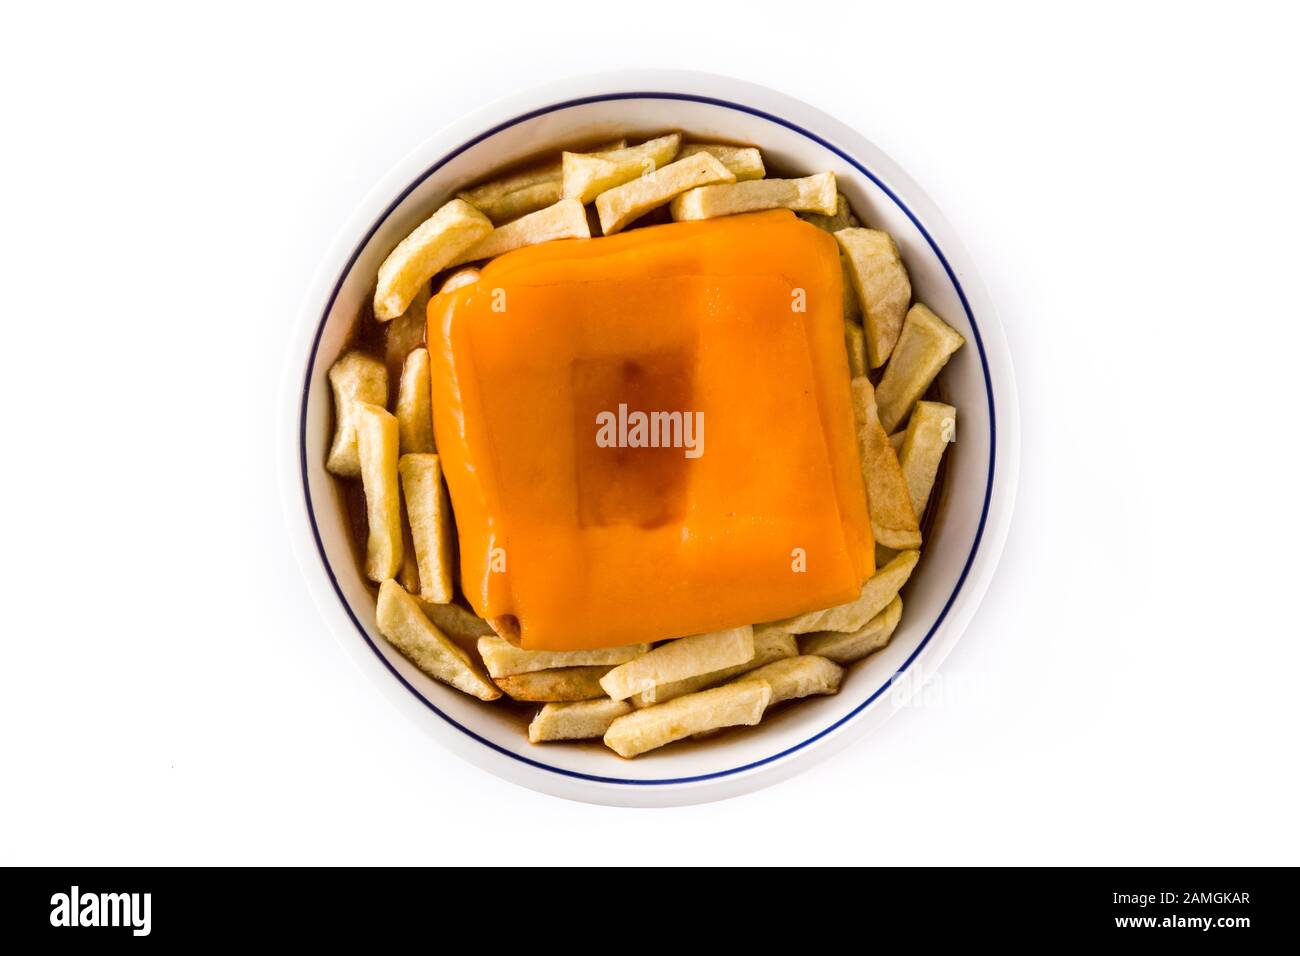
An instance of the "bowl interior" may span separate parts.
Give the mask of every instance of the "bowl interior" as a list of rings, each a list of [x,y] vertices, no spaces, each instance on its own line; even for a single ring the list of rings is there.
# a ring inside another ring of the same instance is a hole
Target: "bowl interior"
[[[325,309],[305,385],[302,427],[304,481],[323,559],[358,626],[356,636],[387,664],[390,676],[427,705],[427,719],[543,770],[605,781],[657,785],[739,773],[788,756],[848,726],[872,708],[889,706],[889,683],[910,664],[943,621],[973,559],[988,502],[993,435],[989,378],[974,324],[957,281],[920,220],[902,202],[888,180],[843,145],[748,107],[678,94],[624,94],[562,104],[505,123],[433,161],[364,236]],[[888,231],[898,242],[918,300],[926,303],[968,339],[940,376],[942,396],[958,408],[958,440],[946,454],[946,477],[937,499],[921,562],[905,590],[903,620],[888,648],[851,667],[840,694],[777,710],[759,728],[743,728],[624,761],[599,744],[531,746],[522,731],[527,719],[521,712],[479,702],[425,677],[382,639],[375,628],[373,595],[355,559],[338,490],[324,468],[332,397],[326,376],[366,299],[372,294],[378,265],[396,243],[456,191],[497,169],[562,146],[621,136],[649,136],[676,128],[697,139],[717,139],[758,145],[773,169],[807,174],[831,169],[863,222]]]

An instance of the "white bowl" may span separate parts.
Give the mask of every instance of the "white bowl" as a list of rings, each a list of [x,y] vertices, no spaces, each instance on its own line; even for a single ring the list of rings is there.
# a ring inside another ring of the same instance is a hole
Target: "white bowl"
[[[716,800],[769,785],[837,752],[891,715],[935,671],[976,612],[1001,552],[1012,512],[1018,466],[1018,409],[1010,357],[998,320],[968,255],[942,216],[916,184],[865,138],[832,118],[789,97],[746,82],[698,73],[633,71],[572,79],[494,104],[434,135],[403,161],[374,189],[339,235],[307,294],[286,367],[282,412],[280,476],[290,532],[304,575],[323,616],[348,652],[390,698],[439,741],[477,765],[515,783],[562,797],[611,805],[668,806]],[[760,726],[623,760],[600,745],[530,745],[519,717],[508,709],[481,703],[424,676],[385,642],[375,628],[374,599],[353,555],[335,483],[324,469],[331,396],[326,377],[364,300],[371,294],[378,264],[402,237],[458,189],[497,167],[570,143],[628,134],[653,134],[670,129],[759,145],[771,166],[808,173],[832,169],[853,206],[869,225],[890,231],[899,244],[917,296],[966,336],[968,344],[954,356],[940,379],[945,397],[959,408],[959,439],[948,453],[946,481],[920,563],[906,589],[903,621],[887,648],[851,668],[839,694],[781,709]]]

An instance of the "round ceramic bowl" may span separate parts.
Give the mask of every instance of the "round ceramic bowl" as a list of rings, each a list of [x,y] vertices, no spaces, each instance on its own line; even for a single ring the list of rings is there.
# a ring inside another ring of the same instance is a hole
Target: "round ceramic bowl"
[[[772,784],[840,751],[889,717],[931,676],[971,620],[998,561],[1011,517],[1018,464],[1018,412],[1011,360],[998,320],[966,252],[934,205],[911,179],[863,136],[823,113],[778,92],[741,81],[697,73],[638,71],[577,78],[496,103],[432,136],[377,185],[339,235],[307,294],[285,374],[280,441],[282,488],[292,540],[310,589],[333,633],[384,694],[446,747],[491,773],[529,788],[572,799],[612,805],[668,806],[720,799]],[[896,237],[918,299],[928,304],[968,339],[941,375],[942,395],[959,409],[958,441],[950,448],[921,562],[904,591],[905,613],[889,647],[851,667],[839,693],[778,709],[759,726],[664,748],[629,762],[598,743],[530,745],[524,732],[526,718],[507,707],[487,705],[426,677],[388,645],[376,631],[373,594],[355,559],[335,481],[324,471],[332,398],[327,376],[364,301],[372,294],[378,265],[396,243],[458,189],[503,166],[573,143],[668,131],[759,145],[771,166],[804,174],[831,170],[863,221]]]

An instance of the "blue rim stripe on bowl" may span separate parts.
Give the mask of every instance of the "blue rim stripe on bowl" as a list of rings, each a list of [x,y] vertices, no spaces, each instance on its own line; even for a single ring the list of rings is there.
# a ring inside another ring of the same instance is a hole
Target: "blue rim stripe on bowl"
[[[758,109],[722,99],[684,93],[642,91],[602,94],[568,100],[530,111],[503,122],[460,145],[428,168],[392,201],[359,242],[339,276],[322,313],[307,364],[300,418],[300,460],[304,498],[318,552],[338,599],[364,641],[394,677],[436,715],[472,739],[511,759],[557,774],[598,783],[639,786],[661,786],[703,782],[746,772],[782,759],[810,745],[856,717],[882,695],[917,658],[946,617],[967,578],[983,537],[992,495],[997,439],[994,400],[984,345],[966,295],[946,257],[919,219],[884,182],[850,155],[819,136],[787,120]],[[740,111],[783,126],[830,150],[875,183],[913,223],[939,259],[960,300],[974,336],[984,378],[990,420],[990,445],[986,492],[972,547],[952,592],[925,637],[889,679],[846,715],[808,738],[773,755],[734,768],[693,776],[656,779],[635,779],[589,774],[554,766],[517,754],[479,735],[450,717],[406,680],[378,648],[347,602],[325,550],[310,497],[307,454],[307,404],[310,382],[325,324],[345,280],[368,241],[392,212],[422,182],[455,157],[488,138],[515,125],[549,113],[586,104],[627,99],[661,99],[697,102]]]

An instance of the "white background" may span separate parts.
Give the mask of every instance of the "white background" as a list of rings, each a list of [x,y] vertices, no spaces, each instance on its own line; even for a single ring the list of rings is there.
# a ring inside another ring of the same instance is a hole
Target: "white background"
[[[0,862],[61,864],[293,862],[547,863],[1298,863],[1296,459],[1297,236],[1296,25],[1258,7],[1086,3],[1070,14],[1043,5],[436,3],[403,3],[214,5],[204,14],[175,5],[14,8],[0,34],[3,323],[3,657],[0,663]],[[435,129],[493,98],[557,76],[629,66],[699,68],[759,81],[806,100],[857,127],[914,175],[964,237],[1000,311],[1015,356],[1025,429],[1020,502],[1004,560],[980,614],[943,668],[936,694],[841,755],[778,787],[717,805],[636,812],[568,803],[513,787],[456,760],[392,710],[321,626],[287,546],[273,467],[278,379],[301,296],[336,229],[385,170]]]

